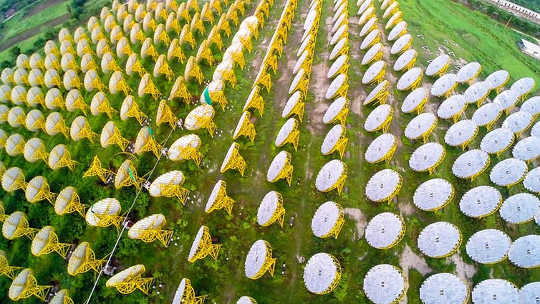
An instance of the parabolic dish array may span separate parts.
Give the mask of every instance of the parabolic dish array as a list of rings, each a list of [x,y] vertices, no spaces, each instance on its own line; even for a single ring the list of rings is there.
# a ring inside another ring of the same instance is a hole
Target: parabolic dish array
[[[388,34],[387,38],[389,41],[393,41],[397,39],[399,37],[405,32],[406,32],[407,27],[407,23],[405,21],[401,21],[395,25],[394,26]],[[411,50],[414,51],[416,50]]]
[[[317,176],[315,181],[315,185],[318,190],[322,192],[327,192],[339,186],[343,179],[346,175],[347,168],[345,163],[339,160],[331,160],[324,165],[320,170]]]
[[[321,153],[324,155],[328,155],[337,149],[339,144],[347,144],[342,142],[346,141],[345,132],[345,128],[341,124],[337,124],[331,128],[327,133],[321,145]]]
[[[531,125],[533,121],[533,117],[530,113],[522,111],[518,111],[511,114],[503,121],[502,127],[507,128],[514,132],[514,133],[518,135],[527,130]]]
[[[446,144],[450,146],[456,147],[464,147],[468,145],[476,136],[478,132],[478,128],[474,121],[470,120],[460,120],[460,121],[452,125],[446,132],[444,139]]]
[[[467,104],[475,104],[480,105],[485,99],[489,93],[490,92],[489,87],[489,85],[484,82],[476,82],[470,86],[464,91],[464,95],[466,99]]]
[[[447,54],[442,54],[437,57],[430,62],[426,69],[426,75],[430,77],[441,73],[445,71],[448,66],[450,62],[450,56],[446,55]]]
[[[281,218],[285,211],[283,206],[282,197],[280,193],[275,191],[269,191],[263,198],[259,206],[257,214],[257,223],[262,226],[267,226],[273,223]]]
[[[383,103],[385,102],[388,95],[386,91],[390,83],[386,80],[381,81],[375,88],[374,87],[365,99],[363,104],[366,105],[370,104],[378,100],[379,102]]]
[[[323,123],[328,124],[333,123],[339,120],[340,119],[340,115],[346,111],[348,106],[348,102],[346,98],[342,97],[335,99],[329,106],[323,117]]]
[[[411,88],[415,88],[422,77],[423,73],[422,69],[418,67],[414,67],[408,71],[403,74],[399,79],[397,83],[396,88],[401,91],[405,91],[411,89]]]
[[[449,119],[453,118],[454,120],[462,114],[466,107],[466,98],[462,95],[452,95],[452,96],[443,101],[440,105],[437,111],[437,116],[442,119]]]
[[[539,299],[540,295],[540,282],[533,282],[523,286],[520,290],[520,296],[521,300],[525,303],[533,303]]]
[[[510,75],[508,71],[504,70],[499,70],[493,72],[487,76],[485,80],[488,85],[490,90],[496,90],[505,85],[510,78]]]
[[[442,76],[436,80],[431,88],[431,95],[438,97],[441,97],[446,96],[453,91],[457,84],[456,77],[456,75],[452,73],[447,73]]]
[[[535,193],[540,193],[540,168],[536,168],[528,172],[523,182],[524,187],[529,191]]]
[[[383,46],[381,43],[377,43],[370,47],[368,51],[366,51],[362,59],[361,63],[362,65],[366,65],[372,63],[373,60],[379,56],[382,55],[382,50]]]
[[[533,117],[537,117],[538,114],[540,114],[540,96],[535,96],[528,99],[521,104],[520,111],[522,111],[530,113]]]
[[[276,261],[272,257],[271,249],[268,242],[261,240],[256,240],[252,245],[246,257],[244,268],[246,277],[253,279],[257,279],[261,277],[270,268],[273,274],[273,265]]]
[[[366,195],[371,201],[377,202],[388,201],[392,199],[399,191],[401,189],[402,179],[401,175],[397,172],[391,169],[383,169],[372,176],[369,180],[367,184],[365,189]]]
[[[524,161],[528,162],[532,161],[536,159],[540,156],[540,138],[535,136],[530,136],[525,138],[524,138],[517,142],[514,147],[512,151],[513,157]]]
[[[519,101],[519,96],[515,91],[511,90],[505,90],[499,94],[494,98],[493,103],[495,103],[499,105],[503,110],[508,111],[509,111],[514,108],[515,104]]]
[[[518,80],[513,83],[510,89],[518,94],[520,97],[525,95],[529,93],[535,86],[535,80],[531,77],[525,77]]]
[[[530,134],[532,136],[540,137],[540,122],[536,122],[531,129]]]
[[[365,130],[369,132],[374,132],[384,128],[388,125],[391,119],[392,119],[393,109],[390,105],[386,104],[381,104],[371,111],[365,121],[364,126]]]
[[[482,67],[481,66],[478,62],[472,62],[467,64],[460,68],[456,75],[456,81],[460,83],[464,83],[473,81],[477,76],[480,72]]]

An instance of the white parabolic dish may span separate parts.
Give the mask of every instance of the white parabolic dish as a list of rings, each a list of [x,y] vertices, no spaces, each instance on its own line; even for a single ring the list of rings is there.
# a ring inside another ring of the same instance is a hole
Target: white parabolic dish
[[[334,159],[326,163],[320,170],[317,176],[315,183],[317,190],[324,192],[329,191],[332,187],[336,185],[336,184],[343,175],[346,169],[345,165],[342,161]]]
[[[421,301],[425,304],[464,304],[468,299],[468,293],[469,293],[467,285],[456,275],[449,273],[438,273],[427,278],[422,284],[419,291]]]
[[[328,201],[319,206],[312,218],[311,227],[313,234],[317,237],[323,237],[328,235],[335,228],[338,221],[343,216],[342,214],[341,207],[334,202]]]
[[[466,245],[466,251],[470,258],[479,263],[486,264],[491,264],[499,262],[505,259],[512,242],[509,236],[502,231],[495,229],[486,229],[474,233],[469,239]]]
[[[378,249],[383,249],[390,248],[398,242],[402,236],[405,229],[405,225],[401,217],[389,212],[383,212],[385,213],[380,213],[371,219],[365,229],[365,238],[369,245]]]
[[[396,302],[406,291],[406,283],[401,272],[397,267],[387,264],[381,264],[375,266],[370,269],[364,278],[363,284],[363,288],[366,295],[373,303],[380,304],[387,304]]]
[[[506,280],[500,279],[487,279],[477,284],[472,291],[471,299],[473,303],[478,304],[516,304],[520,303],[519,292],[518,288],[512,283]]]
[[[317,294],[324,294],[330,292],[332,284],[338,279],[341,271],[337,261],[330,255],[326,253],[317,253],[309,259],[304,269],[303,279],[306,287],[310,292]]]

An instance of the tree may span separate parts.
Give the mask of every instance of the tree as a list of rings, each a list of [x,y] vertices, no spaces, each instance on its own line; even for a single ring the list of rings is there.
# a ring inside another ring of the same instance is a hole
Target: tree
[[[86,1],[87,0],[72,0],[70,5],[70,9],[72,17],[76,19],[80,19],[80,17],[84,11],[84,5]]]
[[[16,46],[15,46],[11,48],[9,52],[14,56],[19,56],[17,55],[21,54],[21,50],[20,47]]]
[[[12,61],[9,60],[5,60],[1,62],[0,65],[0,69],[5,69],[3,68],[10,67],[12,65]]]
[[[54,40],[56,37],[56,31],[53,29],[48,30],[44,35],[44,38],[47,40]]]

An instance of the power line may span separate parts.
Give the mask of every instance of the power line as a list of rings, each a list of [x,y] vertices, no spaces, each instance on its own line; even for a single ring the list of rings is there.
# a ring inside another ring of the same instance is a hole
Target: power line
[[[101,269],[95,281],[91,291],[85,303],[86,304],[90,304],[90,301],[97,286],[99,280],[105,268],[110,262],[118,246],[120,240],[123,234],[126,229],[126,223],[128,220],[129,215],[135,204],[137,199],[142,191],[142,187],[140,187],[137,192],[128,210],[122,223],[122,228],[118,235],[118,236],[112,249],[108,255],[109,256],[105,265]],[[158,158],[155,164],[148,174],[148,179],[151,177],[157,167],[158,164],[164,155],[161,153]],[[174,130],[172,128],[168,135],[163,144],[167,143]]]

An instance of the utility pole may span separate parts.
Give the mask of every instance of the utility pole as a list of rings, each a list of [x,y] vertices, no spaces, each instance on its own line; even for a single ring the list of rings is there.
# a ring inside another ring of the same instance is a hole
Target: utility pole
[[[505,28],[507,28],[510,23],[510,22],[513,17],[514,16],[510,16],[508,20],[505,25]]]

